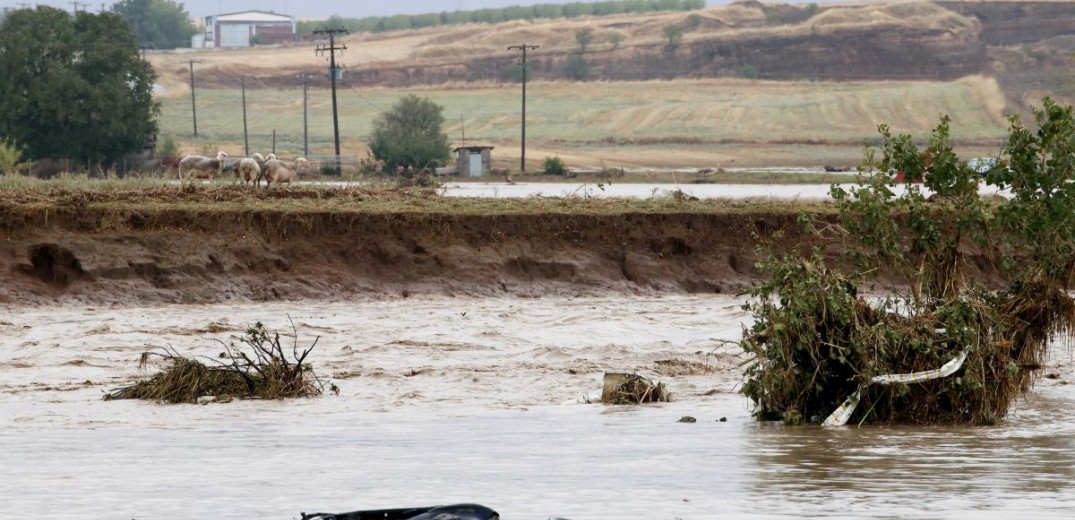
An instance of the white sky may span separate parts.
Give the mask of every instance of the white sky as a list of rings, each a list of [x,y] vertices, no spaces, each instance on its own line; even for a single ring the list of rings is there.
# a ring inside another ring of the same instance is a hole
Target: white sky
[[[189,0],[182,2],[190,14],[195,17],[256,9],[294,15],[301,19],[322,18],[335,14],[346,17],[357,17],[423,13],[550,3],[570,3],[579,0],[396,0],[389,2],[371,1],[295,0]],[[0,6],[13,8],[26,6],[47,5],[72,10],[72,1],[58,0],[34,1],[29,0],[0,0]],[[113,2],[88,1],[80,3],[80,9],[95,11],[111,6]],[[726,4],[732,0],[707,0],[708,5],[713,6]]]

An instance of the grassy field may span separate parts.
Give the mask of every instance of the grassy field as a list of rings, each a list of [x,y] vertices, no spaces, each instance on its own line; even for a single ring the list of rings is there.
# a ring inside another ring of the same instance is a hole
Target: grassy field
[[[875,83],[769,82],[738,80],[688,80],[644,82],[534,83],[528,87],[527,132],[528,164],[535,169],[545,156],[556,155],[573,167],[694,167],[855,165],[861,160],[864,142],[876,141],[876,125],[886,122],[896,131],[925,137],[942,113],[952,115],[954,137],[967,144],[968,154],[996,153],[1005,130],[1003,95],[992,79],[972,77],[953,82],[883,82]],[[346,90],[339,92],[340,128],[343,154],[364,156],[366,140],[375,117],[405,94],[416,93],[444,106],[445,129],[454,144],[493,144],[495,166],[505,168],[517,167],[519,155],[520,91],[517,85],[458,85],[437,88]],[[236,89],[199,89],[198,94],[198,140],[193,140],[190,98],[174,97],[162,98],[161,131],[181,143],[185,151],[212,152],[220,147],[233,155],[243,154],[243,119],[240,90]],[[270,150],[275,128],[278,154],[301,154],[303,142],[303,105],[301,89],[247,88],[247,118],[251,152]],[[311,153],[329,153],[332,148],[331,96],[324,90],[309,91],[309,125]]]

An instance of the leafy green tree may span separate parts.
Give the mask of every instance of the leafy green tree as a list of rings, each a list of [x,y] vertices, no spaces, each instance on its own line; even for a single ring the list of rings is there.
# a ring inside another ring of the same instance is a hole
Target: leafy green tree
[[[14,174],[27,169],[31,166],[31,163],[22,160],[23,152],[22,148],[15,143],[5,139],[0,140],[0,175],[10,174]]]
[[[123,0],[113,5],[113,11],[127,21],[141,46],[156,49],[173,49],[179,47],[190,47],[191,37],[199,31],[191,22],[183,4],[167,0]]]
[[[702,16],[696,13],[692,13],[687,17],[686,21],[686,25],[690,30],[694,30],[698,28],[702,24],[703,20]]]
[[[608,35],[607,39],[609,44],[610,44],[614,50],[618,48],[622,42],[623,38],[623,34],[619,32],[613,32]]]
[[[577,30],[575,34],[576,40],[580,48],[580,52],[585,53],[587,47],[593,40],[593,33],[591,28],[582,28]]]
[[[583,81],[589,78],[590,72],[590,65],[581,54],[573,53],[567,58],[565,65],[565,74],[569,79],[577,81]]]
[[[510,63],[503,66],[501,73],[502,78],[508,81],[515,82],[521,82],[524,74],[524,67],[518,63]],[[534,69],[532,65],[528,62],[525,67],[525,72],[528,78],[533,78]]]
[[[683,32],[682,28],[676,25],[668,25],[663,27],[662,31],[665,38],[667,40],[666,49],[670,52],[674,51],[678,47],[682,40],[683,36]]]
[[[42,7],[13,11],[0,27],[0,139],[11,139],[25,146],[26,155],[31,158],[70,159],[86,165],[99,165],[116,159],[128,152],[143,149],[157,129],[155,118],[160,108],[153,100],[152,91],[156,76],[148,63],[140,59],[136,40],[127,23],[119,15],[81,13],[73,16],[60,9]]]
[[[433,167],[446,164],[449,159],[450,151],[448,137],[442,130],[444,120],[442,107],[425,98],[412,94],[402,98],[389,110],[381,114],[374,122],[369,145],[374,157],[383,163],[386,171],[393,171],[399,166],[418,168]]]

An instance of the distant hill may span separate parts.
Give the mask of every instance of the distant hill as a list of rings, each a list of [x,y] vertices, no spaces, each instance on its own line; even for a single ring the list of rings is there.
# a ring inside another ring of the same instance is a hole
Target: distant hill
[[[694,11],[584,17],[567,19],[514,21],[497,24],[470,24],[348,36],[343,40],[349,49],[340,59],[346,70],[341,86],[407,86],[464,82],[515,82],[520,74],[517,54],[506,47],[523,43],[540,46],[529,54],[531,77],[536,80],[580,79],[598,81],[730,77],[782,80],[950,80],[968,75],[995,76],[1016,106],[1047,91],[1064,99],[1075,93],[1068,71],[1075,46],[1075,3],[1068,1],[983,1],[889,2],[858,4],[771,4],[748,0],[717,8]],[[289,47],[210,52],[201,56],[200,77],[206,86],[233,84],[238,74],[258,77],[260,86],[298,85],[301,72],[325,80],[325,66],[307,43]],[[185,56],[154,56],[163,82],[183,83]],[[584,50],[575,36],[582,30],[589,34],[589,43]]]

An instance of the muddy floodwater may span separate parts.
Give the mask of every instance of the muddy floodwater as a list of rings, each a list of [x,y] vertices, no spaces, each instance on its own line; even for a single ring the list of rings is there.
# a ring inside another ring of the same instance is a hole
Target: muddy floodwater
[[[727,341],[737,339],[746,317],[739,298],[720,296],[497,299],[430,297],[333,302],[96,308],[80,306],[0,308],[0,495],[4,518],[91,519],[298,518],[299,513],[478,502],[498,510],[504,519],[921,518],[1072,518],[1075,505],[1075,389],[1070,349],[1056,348],[1040,382],[999,426],[970,428],[790,427],[751,420],[748,400],[738,395],[740,354]],[[165,406],[146,402],[101,400],[104,393],[137,378],[140,353],[169,347],[188,355],[216,355],[222,342],[258,321],[289,336],[294,323],[300,347],[320,338],[308,361],[341,389],[339,395],[288,401]],[[606,370],[635,370],[668,383],[675,402],[634,407],[590,404]]]

